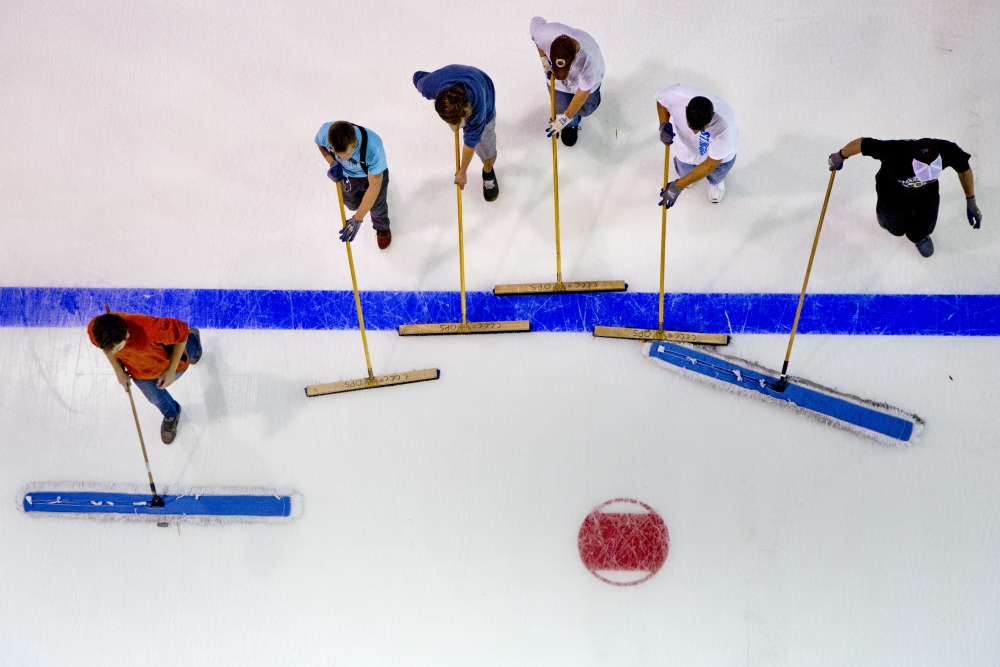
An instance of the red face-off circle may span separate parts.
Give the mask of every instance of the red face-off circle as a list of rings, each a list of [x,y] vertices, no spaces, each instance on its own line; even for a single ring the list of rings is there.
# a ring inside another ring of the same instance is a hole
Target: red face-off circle
[[[586,568],[600,580],[616,586],[631,586],[647,581],[662,567],[667,556],[669,545],[669,535],[664,521],[649,505],[632,499],[620,498],[605,502],[593,510],[583,522],[578,537],[578,546],[581,559]]]

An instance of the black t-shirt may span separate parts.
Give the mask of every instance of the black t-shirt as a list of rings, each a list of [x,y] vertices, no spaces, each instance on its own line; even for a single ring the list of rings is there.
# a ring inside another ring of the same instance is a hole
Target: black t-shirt
[[[915,176],[912,164],[913,157],[912,150],[914,140],[893,140],[885,141],[868,138],[863,138],[861,144],[861,153],[878,160],[883,164],[876,175],[876,189],[881,202],[917,203],[924,201],[937,201],[939,190],[938,181],[921,182]],[[958,174],[970,169],[969,160],[970,156],[954,143],[944,140],[934,139],[942,161],[942,168],[952,167]]]

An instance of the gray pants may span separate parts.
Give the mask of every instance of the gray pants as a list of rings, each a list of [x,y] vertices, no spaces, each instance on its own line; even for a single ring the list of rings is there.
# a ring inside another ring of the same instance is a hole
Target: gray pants
[[[474,149],[477,156],[484,161],[494,158],[497,154],[497,139],[495,130],[496,122],[495,116],[485,127],[481,137],[480,141]]]
[[[370,212],[374,229],[378,231],[388,230],[391,226],[388,214],[387,195],[389,180],[389,172],[387,168],[382,174],[382,182],[380,191]],[[346,207],[352,211],[356,211],[369,187],[368,178],[345,177],[341,183]]]

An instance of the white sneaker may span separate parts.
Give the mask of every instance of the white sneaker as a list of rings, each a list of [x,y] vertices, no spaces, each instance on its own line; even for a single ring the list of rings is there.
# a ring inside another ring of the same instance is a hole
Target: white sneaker
[[[716,185],[709,182],[707,184],[707,191],[710,202],[715,203],[720,203],[725,194],[725,183],[723,181]]]

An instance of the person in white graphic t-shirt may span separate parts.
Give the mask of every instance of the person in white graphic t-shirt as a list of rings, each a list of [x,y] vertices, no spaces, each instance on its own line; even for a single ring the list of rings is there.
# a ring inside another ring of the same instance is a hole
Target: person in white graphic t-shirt
[[[572,146],[576,143],[581,119],[593,113],[599,106],[601,100],[600,87],[606,70],[601,52],[595,40],[588,33],[557,22],[549,22],[537,15],[530,23],[530,35],[537,48],[546,76],[555,79],[556,117],[546,128],[547,136],[560,135],[563,145]]]
[[[719,203],[725,195],[725,178],[735,162],[738,146],[739,131],[734,112],[725,101],[682,84],[677,84],[660,90],[655,96],[660,125],[660,139],[665,145],[674,146],[674,164],[678,177],[660,192],[661,198],[660,204],[670,208],[675,202],[682,190],[697,181],[706,178],[709,201]]]

